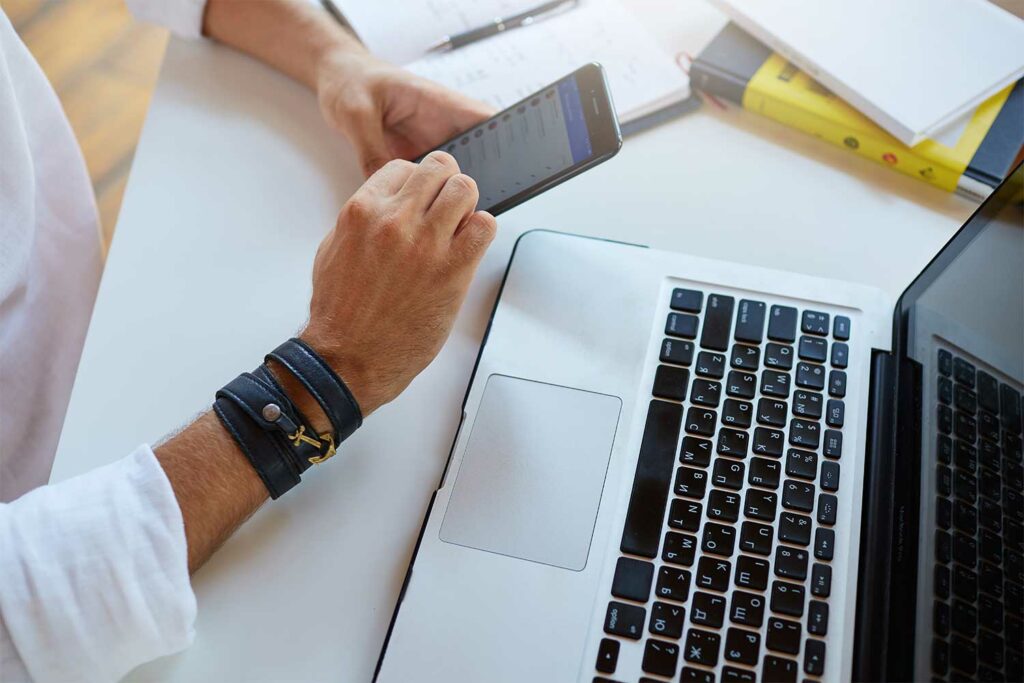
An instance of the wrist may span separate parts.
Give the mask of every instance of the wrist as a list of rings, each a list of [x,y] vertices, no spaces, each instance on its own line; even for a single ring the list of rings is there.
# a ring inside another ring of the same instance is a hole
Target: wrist
[[[368,70],[371,65],[377,61],[362,45],[354,42],[342,42],[326,46],[320,51],[316,60],[315,73],[315,90],[318,96],[322,98],[327,91],[337,90],[340,86],[344,88],[361,79]]]
[[[364,419],[389,400],[376,378],[372,366],[355,354],[334,344],[325,342],[320,336],[313,334],[307,329],[300,334],[299,338],[306,343],[323,358],[331,368],[343,381],[357,402]],[[318,413],[322,414],[317,404],[300,385],[299,387],[305,399],[311,400]],[[285,386],[287,390],[291,391],[290,387]],[[295,404],[302,410],[302,406]]]

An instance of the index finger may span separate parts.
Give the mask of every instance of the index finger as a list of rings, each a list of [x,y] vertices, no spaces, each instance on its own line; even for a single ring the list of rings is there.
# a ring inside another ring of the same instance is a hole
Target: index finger
[[[365,189],[386,196],[391,196],[398,193],[416,168],[416,164],[407,160],[395,159],[387,163],[371,175],[364,183],[361,189]]]

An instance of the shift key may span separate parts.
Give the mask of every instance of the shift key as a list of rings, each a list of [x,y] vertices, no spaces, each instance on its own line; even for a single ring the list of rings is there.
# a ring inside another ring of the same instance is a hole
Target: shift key
[[[682,419],[682,405],[656,400],[650,402],[620,548],[624,552],[652,558],[657,555],[661,537],[661,530],[673,472],[677,445]]]
[[[733,297],[715,294],[711,294],[708,298],[701,341],[701,347],[722,351],[726,351],[729,345],[732,317],[734,306],[734,301]]]

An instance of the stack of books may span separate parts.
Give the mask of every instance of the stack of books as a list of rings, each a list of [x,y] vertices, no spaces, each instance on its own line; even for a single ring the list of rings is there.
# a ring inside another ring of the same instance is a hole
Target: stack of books
[[[858,109],[824,85],[814,77],[734,23],[729,23],[696,58],[690,68],[690,86],[716,98],[721,98],[805,132],[898,171],[938,187],[981,201],[1024,156],[1024,78],[1006,85],[927,135],[880,126],[877,111],[872,118],[862,112],[870,109],[870,99]],[[878,72],[878,78],[886,78],[885,70]],[[905,133],[902,140],[892,133]]]

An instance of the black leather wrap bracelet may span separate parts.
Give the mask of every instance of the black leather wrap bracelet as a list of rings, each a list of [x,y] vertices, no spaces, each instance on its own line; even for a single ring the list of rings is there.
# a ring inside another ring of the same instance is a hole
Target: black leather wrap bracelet
[[[362,414],[357,402],[344,382],[314,350],[301,340],[292,338],[265,357],[265,363],[251,373],[243,373],[217,392],[213,410],[259,475],[272,498],[276,499],[300,482],[302,473],[314,464],[322,463],[334,455],[337,447],[362,425]],[[281,364],[309,393],[320,406],[332,425],[332,432],[317,433],[284,390],[265,364],[271,359]]]

